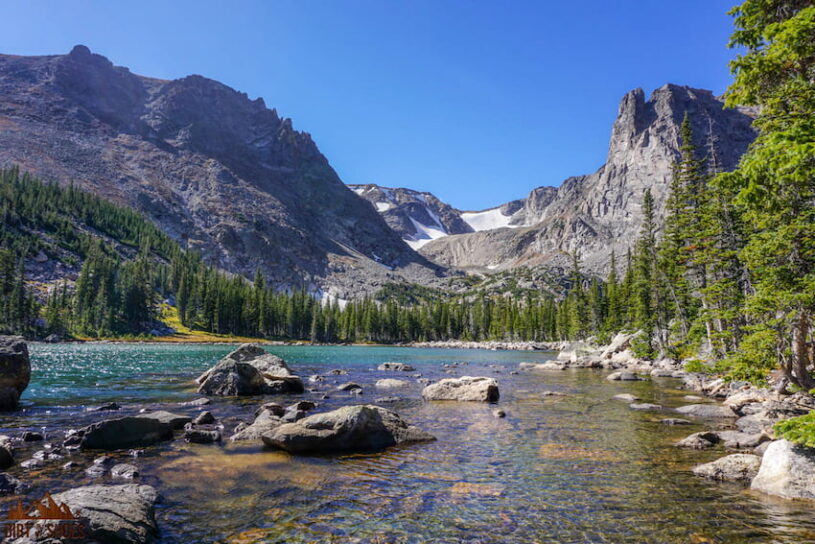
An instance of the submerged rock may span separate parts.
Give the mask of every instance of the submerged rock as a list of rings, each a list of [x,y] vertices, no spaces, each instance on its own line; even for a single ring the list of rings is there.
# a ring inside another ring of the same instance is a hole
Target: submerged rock
[[[758,473],[752,482],[751,487],[756,490],[769,494],[790,499],[808,499],[815,500],[815,449],[804,447],[785,440],[778,440],[771,443],[764,453]]]
[[[680,418],[667,418],[660,420],[660,424],[671,425],[689,425],[693,423],[689,420]]]
[[[738,416],[730,407],[711,404],[694,404],[680,407],[675,409],[678,412],[687,415],[702,418],[734,418]]]
[[[384,389],[388,389],[408,387],[410,385],[407,381],[395,379],[384,379],[376,381],[375,385],[376,388]]]
[[[407,423],[397,414],[389,410],[373,405],[359,405],[344,407],[330,412],[312,415],[295,423],[284,424],[261,436],[266,445],[293,453],[327,453],[347,451],[371,451],[405,443],[435,440],[433,436]]]
[[[534,371],[561,370],[566,370],[569,366],[569,361],[547,361],[543,363],[537,363],[525,362],[519,363],[519,367],[521,370]]]
[[[704,449],[713,447],[720,441],[719,436],[714,432],[706,431],[692,434],[676,443],[675,445],[678,447],[697,449]]]
[[[663,407],[661,405],[648,403],[633,403],[629,405],[630,409],[638,411],[657,411],[662,410]]]
[[[386,362],[378,365],[378,370],[383,371],[403,371],[408,372],[415,371],[415,368],[412,366],[404,363],[394,362]]]
[[[465,377],[443,379],[424,388],[421,396],[426,400],[437,400],[496,402],[499,398],[498,382],[492,378],[463,376]]]
[[[633,372],[627,371],[614,371],[605,378],[610,381],[642,381],[643,379],[638,376]]]
[[[755,477],[759,470],[762,460],[760,456],[749,454],[733,454],[721,458],[714,461],[696,466],[692,470],[695,475],[722,481],[750,481]]]
[[[52,496],[57,503],[65,504],[74,512],[78,512],[81,517],[88,520],[88,537],[92,540],[108,543],[122,543],[145,544],[154,542],[159,533],[155,518],[155,504],[158,499],[158,494],[154,488],[146,485],[126,484],[122,485],[94,485],[76,488]]]
[[[641,400],[640,398],[634,395],[630,394],[619,394],[612,397],[612,398],[616,400],[620,400],[626,402],[632,403],[636,401]]]
[[[12,410],[17,408],[20,396],[29,384],[31,375],[31,367],[27,345],[21,336],[0,336],[0,410]]]

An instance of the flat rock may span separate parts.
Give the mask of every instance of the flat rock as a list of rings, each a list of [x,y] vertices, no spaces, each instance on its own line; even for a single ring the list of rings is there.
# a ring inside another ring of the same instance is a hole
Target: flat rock
[[[523,370],[532,371],[566,370],[569,366],[568,361],[549,361],[542,363],[523,362],[519,364],[519,369]]]
[[[373,405],[346,406],[333,411],[310,416],[295,423],[284,424],[262,435],[263,442],[269,446],[297,454],[342,452],[347,451],[373,451],[399,444],[435,440],[433,436],[407,423],[397,414],[389,410]]]
[[[112,543],[147,544],[155,541],[159,534],[155,518],[155,505],[158,499],[158,492],[152,486],[132,484],[122,485],[94,485],[77,488],[53,495],[53,499],[58,503],[66,504],[73,512],[79,511],[80,516],[88,520],[88,537],[99,542]]]
[[[721,481],[751,481],[756,475],[762,462],[762,458],[756,455],[748,454],[732,454],[708,463],[695,466],[692,470],[695,475]]]
[[[786,440],[777,440],[770,444],[763,455],[760,468],[751,485],[752,489],[780,497],[791,499],[806,499],[815,500],[815,450],[794,444]]]
[[[375,385],[376,388],[385,389],[390,389],[407,387],[410,385],[407,381],[395,379],[381,379],[376,382]]]
[[[139,415],[104,420],[90,425],[78,431],[74,437],[81,449],[117,450],[149,446],[165,440],[173,439],[173,426],[169,423],[156,418]]]
[[[761,432],[753,434],[730,430],[726,430],[717,432],[723,445],[727,448],[738,449],[751,449],[756,447],[762,443],[770,440],[769,436]]]
[[[680,418],[667,418],[660,420],[660,424],[671,425],[689,425],[693,423],[689,420]]]
[[[630,394],[617,394],[619,395],[614,395],[612,398],[616,400],[624,401],[625,402],[632,403],[636,401],[641,400],[640,398],[634,395]]]
[[[182,429],[186,424],[192,422],[192,417],[185,415],[181,415],[161,410],[157,411],[151,412],[138,416],[142,418],[153,419],[166,424],[170,425],[171,428],[175,430]]]
[[[640,411],[658,411],[663,409],[662,405],[647,403],[633,403],[629,405],[629,409]]]
[[[186,429],[183,436],[185,441],[192,443],[205,444],[221,442],[221,435],[220,431],[216,430],[192,429]]]
[[[643,381],[638,375],[633,372],[627,371],[614,371],[605,378],[610,381]]]
[[[682,414],[702,418],[734,418],[738,416],[729,406],[721,406],[713,404],[693,404],[676,408],[676,411]]]

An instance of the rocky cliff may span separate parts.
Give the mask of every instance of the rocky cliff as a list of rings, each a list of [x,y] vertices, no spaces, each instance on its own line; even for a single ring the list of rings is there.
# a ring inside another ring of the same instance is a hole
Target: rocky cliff
[[[71,183],[144,212],[166,232],[186,246],[200,251],[207,261],[228,270],[249,275],[259,266],[275,284],[329,290],[336,296],[347,297],[399,278],[431,284],[442,271],[411,250],[373,209],[343,184],[308,134],[293,129],[291,120],[282,118],[261,99],[254,100],[218,82],[195,75],[170,82],[136,75],[79,45],[66,55],[28,57],[0,55],[0,165],[15,164],[40,176],[63,184]]]
[[[655,90],[647,101],[641,88],[623,96],[612,131],[607,162],[593,174],[567,178],[558,188],[544,187],[534,190],[528,199],[510,203],[501,208],[508,214],[506,228],[449,236],[435,240],[422,247],[421,253],[439,264],[472,269],[504,269],[532,265],[565,265],[568,260],[566,252],[579,251],[585,270],[602,275],[607,272],[610,253],[624,254],[637,238],[642,218],[641,205],[645,189],[650,188],[655,199],[658,215],[663,213],[671,177],[671,166],[678,157],[680,125],[686,111],[691,119],[697,146],[710,156],[710,164],[721,170],[732,170],[755,136],[752,126],[753,114],[748,110],[725,109],[721,100],[708,91],[668,84]]]

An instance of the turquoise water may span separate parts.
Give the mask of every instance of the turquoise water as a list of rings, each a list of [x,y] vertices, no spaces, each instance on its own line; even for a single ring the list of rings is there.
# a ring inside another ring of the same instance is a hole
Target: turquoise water
[[[541,543],[815,543],[815,509],[811,503],[785,502],[750,492],[743,486],[707,482],[690,474],[692,465],[721,456],[723,451],[703,452],[677,450],[671,443],[703,426],[666,427],[657,422],[671,413],[634,412],[611,396],[625,391],[670,408],[686,403],[675,379],[633,383],[608,382],[601,371],[585,370],[511,374],[521,362],[551,359],[552,353],[365,347],[269,347],[304,377],[338,368],[348,369],[348,376],[330,376],[303,395],[262,399],[216,399],[209,408],[224,425],[227,437],[236,423],[249,420],[261,400],[289,402],[302,398],[317,400],[319,411],[395,395],[401,400],[387,406],[438,438],[436,442],[392,449],[376,454],[311,457],[294,457],[252,444],[188,445],[179,440],[151,449],[137,459],[144,482],[156,486],[164,498],[156,511],[164,543],[200,542]],[[190,381],[233,347],[224,346],[88,344],[32,346],[35,374],[24,396],[25,411],[4,419],[1,432],[12,434],[26,428],[43,428],[55,437],[65,425],[76,426],[108,416],[86,411],[86,407],[113,400],[123,405],[122,414],[146,407],[162,407],[194,415],[198,409],[176,404],[198,397]],[[505,420],[492,417],[493,406],[477,403],[425,403],[411,373],[379,372],[376,366],[385,361],[409,362],[424,376],[434,380],[453,375],[490,375],[499,381]],[[21,478],[32,480],[31,499],[46,489],[56,491],[90,482],[81,470],[67,475],[57,467],[39,471],[36,479],[17,470]],[[409,388],[377,392],[373,384],[386,376],[411,381]],[[339,382],[360,382],[365,393],[359,398],[334,391]],[[564,397],[543,396],[545,389],[567,393]]]

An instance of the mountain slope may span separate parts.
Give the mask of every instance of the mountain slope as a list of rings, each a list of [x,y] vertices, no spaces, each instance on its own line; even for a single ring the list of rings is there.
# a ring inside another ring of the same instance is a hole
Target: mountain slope
[[[15,164],[44,178],[69,183],[142,211],[173,238],[202,253],[207,261],[228,270],[249,275],[259,266],[275,284],[329,290],[345,298],[375,288],[385,282],[404,279],[431,283],[441,270],[408,248],[375,211],[345,187],[308,134],[293,130],[291,121],[266,108],[262,99],[254,100],[218,82],[194,75],[168,82],[136,75],[79,45],[67,55],[28,57],[0,55],[0,164]]]
[[[650,188],[655,199],[658,217],[662,215],[671,177],[671,166],[678,156],[680,124],[686,112],[690,115],[697,144],[701,149],[711,150],[715,169],[732,170],[755,136],[752,113],[744,110],[724,109],[722,101],[708,91],[668,84],[657,89],[647,101],[641,88],[631,91],[623,98],[612,131],[607,162],[594,174],[568,178],[555,190],[548,188],[536,189],[523,203],[510,203],[516,210],[507,220],[507,226],[524,225],[514,229],[506,228],[444,237],[422,246],[421,253],[435,262],[447,266],[481,270],[509,269],[520,266],[541,265],[567,265],[567,252],[579,251],[586,271],[606,274],[611,250],[622,256],[636,239],[640,228],[642,198],[646,188]]]

